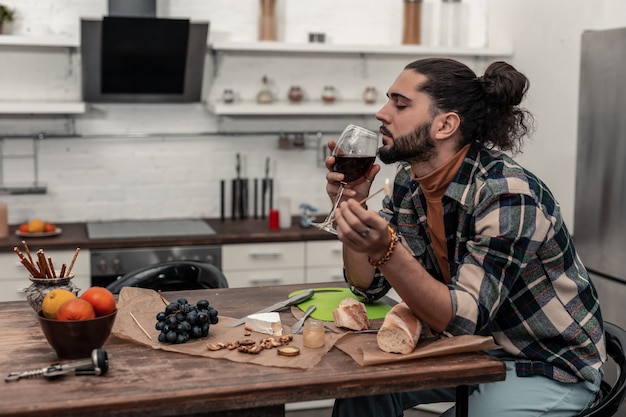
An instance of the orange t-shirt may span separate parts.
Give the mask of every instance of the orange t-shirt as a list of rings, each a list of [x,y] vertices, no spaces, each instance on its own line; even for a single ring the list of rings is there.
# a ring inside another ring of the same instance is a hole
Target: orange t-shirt
[[[458,172],[469,149],[470,143],[461,149],[448,161],[432,172],[422,177],[415,179],[419,182],[427,202],[427,220],[430,230],[429,232],[436,258],[444,278],[447,283],[451,283],[450,271],[448,265],[448,255],[444,228],[442,198],[451,182]]]

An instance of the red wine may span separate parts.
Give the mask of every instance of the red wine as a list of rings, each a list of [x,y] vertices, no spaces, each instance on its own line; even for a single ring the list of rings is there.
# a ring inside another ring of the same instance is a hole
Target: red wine
[[[335,163],[333,167],[333,170],[344,174],[344,178],[343,182],[352,182],[364,176],[374,162],[376,156],[354,155],[343,155],[335,157]]]

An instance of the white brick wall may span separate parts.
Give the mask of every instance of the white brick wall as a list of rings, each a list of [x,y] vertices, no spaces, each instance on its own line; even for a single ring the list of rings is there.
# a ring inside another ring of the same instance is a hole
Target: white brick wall
[[[241,152],[249,162],[249,177],[262,176],[262,163],[268,155],[274,162],[273,174],[277,182],[277,192],[292,195],[293,212],[301,201],[328,208],[323,189],[323,169],[318,166],[315,150],[280,152],[275,145],[275,136],[189,136],[197,132],[217,132],[219,122],[200,105],[167,106],[96,105],[79,117],[11,117],[0,114],[0,137],[41,132],[61,134],[76,133],[90,136],[82,139],[46,138],[41,145],[40,179],[48,185],[47,195],[1,196],[9,205],[9,220],[12,224],[37,215],[57,222],[97,219],[218,216],[218,179],[232,178],[235,152]],[[532,85],[526,106],[535,114],[538,130],[519,159],[549,184],[560,202],[566,221],[572,229],[574,192],[580,36],[584,30],[626,26],[626,4],[621,0],[552,0],[462,0],[472,6],[471,43],[515,47],[511,63],[528,75]],[[311,59],[310,66],[298,57],[287,58],[288,65],[269,57],[257,61],[233,57],[224,60],[214,86],[205,82],[205,98],[215,98],[225,86],[233,87],[243,96],[252,97],[264,72],[268,72],[284,93],[291,83],[305,81],[308,93],[316,94],[320,86],[331,83],[341,87],[341,94],[355,95],[366,81],[384,90],[405,63],[404,59],[378,60]],[[363,44],[398,44],[400,39],[402,0],[278,0],[279,39],[290,42],[304,42],[303,35],[312,30],[326,32],[329,42]],[[73,101],[80,97],[80,55],[34,48],[0,47],[0,101],[44,99]],[[258,0],[158,0],[157,5],[159,16],[190,16],[195,20],[210,20],[212,40],[255,41]],[[3,4],[17,8],[17,19],[11,30],[20,35],[78,35],[80,17],[98,17],[107,13],[107,0],[2,0]],[[436,43],[439,0],[424,0],[426,43]],[[324,118],[311,121],[305,130],[319,129],[328,132],[349,121],[377,126],[372,117],[349,120]],[[5,179],[30,181],[33,169],[12,161],[5,165]],[[247,126],[236,120],[225,120],[230,128],[283,126],[289,120],[253,119]],[[151,138],[132,137],[143,133],[162,134]],[[212,60],[208,59],[207,71],[213,71]]]
[[[0,136],[46,134],[59,136],[75,133],[86,136],[81,138],[48,137],[40,142],[39,181],[47,186],[47,195],[2,196],[9,205],[9,221],[14,224],[33,217],[42,217],[51,221],[73,221],[173,217],[219,217],[219,180],[234,178],[235,153],[240,152],[246,164],[243,175],[252,178],[263,176],[265,158],[271,158],[276,196],[292,196],[292,212],[297,214],[300,203],[306,202],[326,212],[330,205],[324,191],[324,168],[319,165],[320,153],[313,138],[306,150],[279,151],[276,145],[276,135],[193,135],[199,132],[217,132],[218,120],[201,105],[117,105],[91,104],[86,114],[70,118],[42,116],[0,116]],[[223,57],[214,86],[211,82],[214,62],[207,53],[205,80],[205,98],[216,99],[226,87],[234,88],[241,98],[253,98],[260,87],[260,78],[266,74],[275,81],[279,98],[283,99],[290,85],[299,83],[310,97],[317,98],[325,84],[334,84],[342,98],[358,98],[366,85],[375,85],[383,92],[406,62],[406,58],[364,60],[358,57],[278,57]],[[279,39],[291,42],[306,42],[308,31],[327,32],[327,42],[349,44],[398,44],[401,36],[402,2],[383,0],[318,0],[310,3],[278,0]],[[39,100],[80,101],[80,53],[63,48],[56,49],[0,47],[0,101],[34,101]],[[174,0],[157,2],[158,16],[210,20],[210,40],[251,41],[257,38],[258,0]],[[78,37],[80,17],[98,17],[107,14],[107,2],[103,0],[3,0],[4,4],[17,9],[16,20],[10,30],[17,35],[61,35]],[[33,181],[33,168],[29,159],[9,159],[3,166],[5,185],[26,184]],[[377,128],[373,116],[364,118],[316,120],[308,124],[325,132],[324,142],[350,121]],[[243,121],[235,119],[227,122],[236,129],[254,130],[257,126],[266,131],[274,125],[274,119]],[[4,154],[23,153],[19,148],[32,146],[30,139],[5,140]],[[287,120],[280,127],[292,131],[312,129]],[[380,175],[379,184],[394,171],[392,167]],[[470,0],[482,8],[486,0]]]

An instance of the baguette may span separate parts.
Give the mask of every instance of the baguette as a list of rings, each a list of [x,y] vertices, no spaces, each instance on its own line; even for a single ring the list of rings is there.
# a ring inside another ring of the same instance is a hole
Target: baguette
[[[379,348],[385,352],[405,354],[411,353],[415,348],[419,339],[422,329],[422,322],[415,316],[406,303],[402,302],[393,307],[386,315],[382,325],[377,334],[377,343]]]
[[[334,323],[336,326],[358,331],[369,329],[369,322],[364,304],[353,298],[349,297],[342,300],[337,308],[333,310],[333,315]]]

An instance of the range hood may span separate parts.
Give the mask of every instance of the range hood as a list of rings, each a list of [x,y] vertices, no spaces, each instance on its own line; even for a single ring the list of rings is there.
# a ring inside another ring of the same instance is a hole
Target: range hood
[[[192,23],[189,19],[156,18],[156,0],[129,1],[125,0],[109,0],[109,14],[101,19],[81,19],[81,41],[83,100],[87,102],[131,103],[169,103],[201,101],[201,97],[209,22]]]

